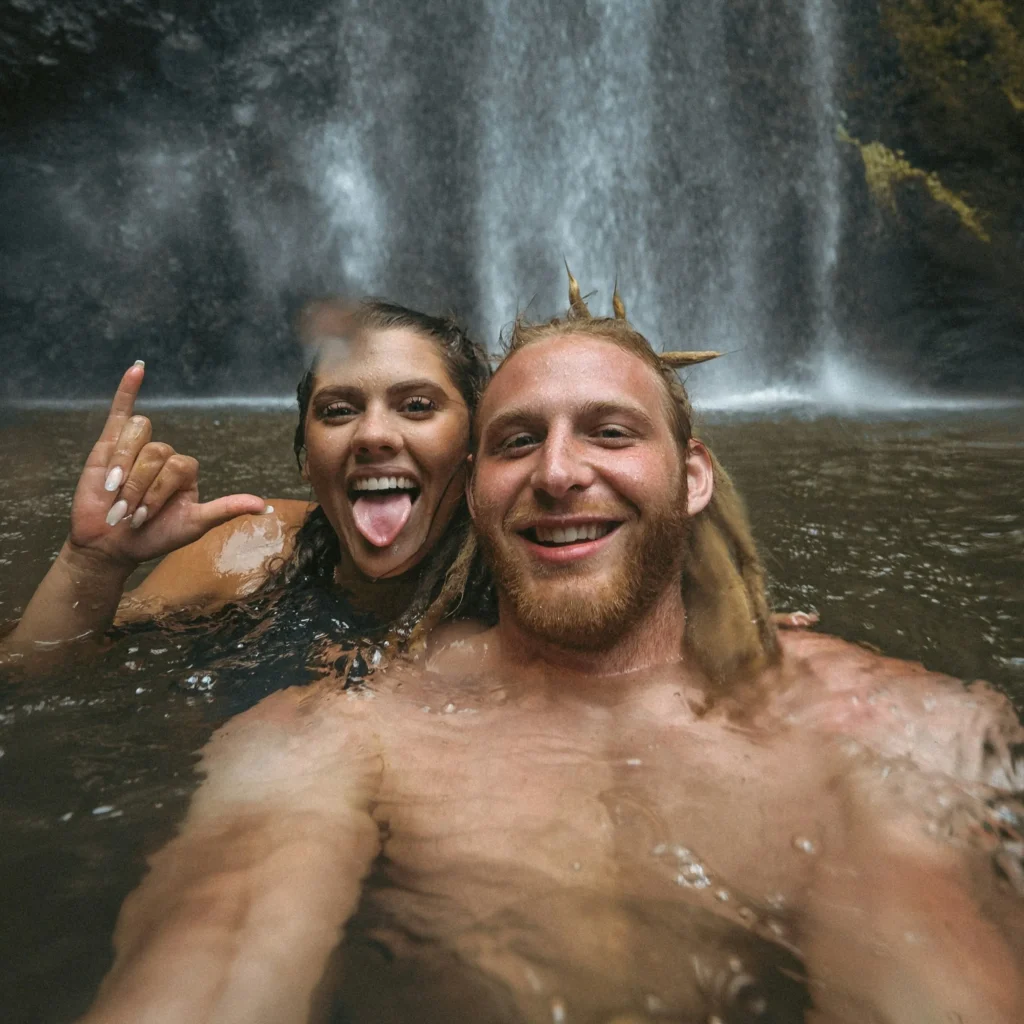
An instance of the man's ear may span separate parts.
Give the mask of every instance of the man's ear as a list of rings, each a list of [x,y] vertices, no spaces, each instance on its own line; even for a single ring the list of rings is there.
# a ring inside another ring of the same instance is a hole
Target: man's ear
[[[466,468],[465,491],[466,500],[468,509],[471,519],[475,522],[476,517],[473,490],[474,461],[472,454],[468,454],[466,458]]]
[[[687,514],[692,517],[703,510],[711,500],[714,488],[714,473],[710,454],[702,442],[692,439],[688,442],[686,466],[687,496]]]

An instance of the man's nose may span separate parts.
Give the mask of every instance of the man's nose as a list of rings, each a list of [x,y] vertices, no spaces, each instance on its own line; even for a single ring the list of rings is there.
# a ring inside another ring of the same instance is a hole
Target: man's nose
[[[539,458],[531,478],[533,488],[557,499],[564,498],[571,490],[584,490],[594,482],[594,470],[587,459],[583,447],[570,429],[552,429],[545,439]]]
[[[404,439],[391,410],[377,403],[370,403],[357,420],[353,440],[353,445],[357,455],[374,457],[383,454],[392,454],[400,450],[404,445]]]

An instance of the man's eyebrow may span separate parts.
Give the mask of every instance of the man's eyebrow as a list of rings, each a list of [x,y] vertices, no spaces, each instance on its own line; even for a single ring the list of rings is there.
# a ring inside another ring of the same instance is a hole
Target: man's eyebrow
[[[592,400],[583,404],[578,411],[581,418],[594,419],[603,417],[624,415],[642,420],[646,425],[653,425],[653,420],[647,409],[638,403],[619,400]]]
[[[625,416],[640,420],[646,425],[653,425],[654,421],[648,411],[639,404],[626,401],[598,400],[590,400],[572,410],[574,417],[587,420],[605,417]],[[489,422],[483,425],[482,435],[486,436],[515,426],[532,425],[546,418],[543,411],[534,407],[520,406],[506,410],[492,418]]]
[[[534,423],[542,417],[536,410],[531,410],[525,407],[514,407],[495,416],[482,427],[482,435],[486,436],[494,432],[503,430],[513,426],[519,426],[529,423]]]

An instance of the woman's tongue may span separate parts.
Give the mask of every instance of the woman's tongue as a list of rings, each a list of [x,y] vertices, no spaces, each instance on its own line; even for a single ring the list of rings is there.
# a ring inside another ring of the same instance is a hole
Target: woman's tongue
[[[370,496],[360,496],[353,501],[353,514],[356,527],[366,540],[375,546],[383,548],[391,545],[407,523],[412,511],[412,498],[408,492],[393,492],[385,494]]]

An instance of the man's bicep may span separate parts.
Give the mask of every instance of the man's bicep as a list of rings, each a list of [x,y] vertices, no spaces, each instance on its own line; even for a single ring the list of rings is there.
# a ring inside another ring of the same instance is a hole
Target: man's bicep
[[[823,1011],[856,1006],[859,1013],[895,1022],[958,1019],[997,1024],[1010,1024],[1023,1018],[1024,978],[1020,940],[1023,906],[997,870],[988,825],[989,811],[977,795],[939,775],[923,773],[910,764],[865,757],[836,783],[842,819],[835,844],[819,863],[809,901],[805,939],[808,967],[820,983],[817,998]]]

